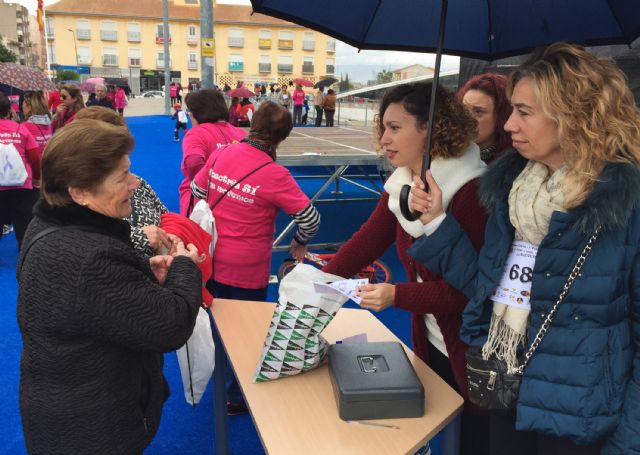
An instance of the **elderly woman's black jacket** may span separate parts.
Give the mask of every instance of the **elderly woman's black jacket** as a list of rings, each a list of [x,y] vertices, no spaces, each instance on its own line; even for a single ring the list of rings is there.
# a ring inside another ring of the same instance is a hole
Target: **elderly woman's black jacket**
[[[23,341],[20,384],[20,406],[27,450],[33,454],[139,454],[150,442],[158,428],[163,404],[168,395],[168,388],[162,374],[163,354],[183,346],[192,332],[200,303],[201,276],[198,267],[187,257],[175,257],[163,286],[159,284],[151,270],[147,259],[135,252],[130,243],[128,222],[107,217],[75,204],[64,208],[53,208],[41,200],[35,207],[35,216],[26,232],[18,269],[18,319]],[[23,258],[25,248],[37,232],[54,225],[73,225],[46,235],[37,241]]]

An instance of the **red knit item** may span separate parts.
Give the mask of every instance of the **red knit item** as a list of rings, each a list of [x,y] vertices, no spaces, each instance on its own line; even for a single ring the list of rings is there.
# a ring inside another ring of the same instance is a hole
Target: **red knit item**
[[[202,290],[202,299],[203,303],[206,307],[210,307],[213,301],[213,297],[207,290],[204,285],[211,276],[212,272],[212,259],[209,253],[211,241],[211,235],[193,221],[181,215],[173,213],[166,213],[161,216],[160,227],[168,233],[175,235],[181,239],[185,245],[190,243],[197,247],[199,253],[205,255],[205,260],[197,264],[201,271],[203,283]]]
[[[468,300],[463,294],[451,286],[438,275],[422,266],[407,255],[407,249],[413,244],[413,238],[402,229],[395,216],[388,208],[389,194],[385,191],[371,216],[323,269],[325,272],[345,277],[353,276],[359,270],[381,256],[395,241],[397,248],[397,252],[407,274],[409,282],[395,283],[395,298],[393,306],[412,312],[412,333],[413,349],[416,355],[429,364],[424,315],[430,313],[434,315],[443,335],[451,366],[458,390],[466,399],[466,361],[464,355],[468,347],[460,339],[461,316]],[[451,202],[448,213],[456,218],[469,237],[475,248],[479,250],[484,242],[484,230],[486,222],[486,215],[478,200],[477,192],[478,180],[473,180],[464,185],[456,194]],[[416,282],[416,271],[422,277],[423,283]],[[467,402],[467,406],[475,412],[479,411]]]

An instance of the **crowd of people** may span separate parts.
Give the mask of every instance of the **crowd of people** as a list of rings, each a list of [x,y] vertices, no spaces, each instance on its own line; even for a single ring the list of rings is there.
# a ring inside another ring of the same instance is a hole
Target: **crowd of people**
[[[426,81],[389,88],[381,101],[374,131],[379,148],[394,168],[372,214],[323,270],[349,278],[394,245],[407,276],[406,282],[369,284],[358,289],[363,308],[378,312],[392,306],[411,313],[413,351],[465,399],[460,436],[461,454],[640,454],[640,139],[640,112],[619,68],[578,46],[560,43],[543,48],[508,76],[489,73],[473,77],[455,93],[437,86],[435,118],[428,118],[433,86]],[[23,182],[0,187],[0,221],[13,223],[21,250],[18,265],[18,320],[22,336],[20,406],[27,450],[31,453],[141,453],[154,436],[168,391],[162,373],[162,353],[180,348],[190,336],[206,291],[217,297],[245,300],[266,300],[276,214],[283,210],[298,224],[289,252],[300,261],[320,227],[320,214],[287,169],[277,162],[277,148],[304,119],[306,97],[301,87],[283,88],[257,107],[236,97],[228,108],[222,90],[193,90],[183,97],[175,85],[175,140],[183,128],[179,216],[183,224],[200,201],[211,209],[216,225],[215,261],[210,259],[208,245],[175,233],[165,221],[169,211],[144,178],[131,173],[129,156],[135,142],[118,109],[108,105],[105,86],[96,86],[96,98],[86,105],[77,86],[63,85],[53,114],[42,91],[25,91],[22,103],[23,123],[15,122],[8,97],[0,93],[0,144],[15,149],[25,169]],[[515,407],[499,413],[471,399],[466,359],[474,349],[516,371],[533,342]],[[319,89],[313,98],[317,125],[333,126],[336,93]],[[233,415],[247,410],[233,370],[226,371],[227,411]],[[407,221],[400,208],[403,186],[412,185],[410,208],[421,216]],[[429,121],[433,121],[431,167],[423,177],[421,171]],[[582,268],[569,289],[565,283],[577,262]],[[239,127],[247,115],[249,131]]]

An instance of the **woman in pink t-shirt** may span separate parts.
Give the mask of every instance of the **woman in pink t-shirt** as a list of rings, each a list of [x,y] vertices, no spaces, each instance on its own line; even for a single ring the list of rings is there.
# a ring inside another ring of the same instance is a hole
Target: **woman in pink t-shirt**
[[[52,135],[51,118],[45,97],[41,91],[24,91],[22,109],[25,116],[26,120],[23,124],[32,135],[38,147],[38,152],[32,166],[32,182],[34,190],[39,189],[40,171],[40,161],[45,148]]]
[[[295,89],[292,96],[294,108],[293,110],[294,122],[294,126],[300,126],[302,123],[302,113],[305,96],[305,92],[303,91],[302,86],[298,84]]]
[[[180,214],[188,215],[191,198],[190,184],[196,174],[200,171],[212,152],[221,146],[237,142],[246,136],[246,132],[228,123],[229,115],[227,106],[223,96],[218,90],[206,89],[188,94],[185,99],[191,121],[193,126],[184,137],[182,145],[183,155],[181,167],[184,178],[179,188],[180,200]]]
[[[32,208],[38,197],[37,193],[33,191],[32,176],[32,169],[38,164],[38,147],[34,139],[25,126],[9,119],[12,113],[10,101],[7,96],[0,92],[0,144],[12,144],[18,152],[22,160],[27,173],[27,177],[23,184],[15,186],[0,186],[0,225],[7,224],[13,224],[19,248],[20,247],[24,233],[32,217]],[[0,163],[1,166],[7,163]]]
[[[293,127],[291,114],[288,109],[266,100],[255,113],[249,135],[239,143],[217,149],[194,179],[191,187],[195,197],[207,200],[214,213],[218,237],[214,255],[213,278],[206,286],[215,297],[242,300],[266,300],[273,238],[275,230],[275,219],[280,209],[292,216],[299,227],[291,244],[291,254],[298,260],[305,255],[307,242],[317,233],[320,223],[320,215],[286,168],[275,162],[277,146],[288,136]],[[243,408],[242,396],[229,373],[227,386],[229,399],[228,410],[232,415]]]

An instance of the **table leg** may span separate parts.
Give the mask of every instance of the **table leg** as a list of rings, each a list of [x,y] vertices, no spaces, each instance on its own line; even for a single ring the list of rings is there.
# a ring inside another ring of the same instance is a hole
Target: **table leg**
[[[441,431],[441,444],[440,446],[442,455],[458,455],[460,450],[461,413],[459,414]]]
[[[214,395],[213,399],[214,405],[214,428],[215,450],[216,455],[226,455],[229,453],[228,444],[228,432],[226,404],[227,400],[226,394],[225,383],[226,358],[224,346],[221,340],[217,327],[209,309],[208,311],[211,323],[212,334],[215,347],[215,367],[213,375],[213,379]]]

